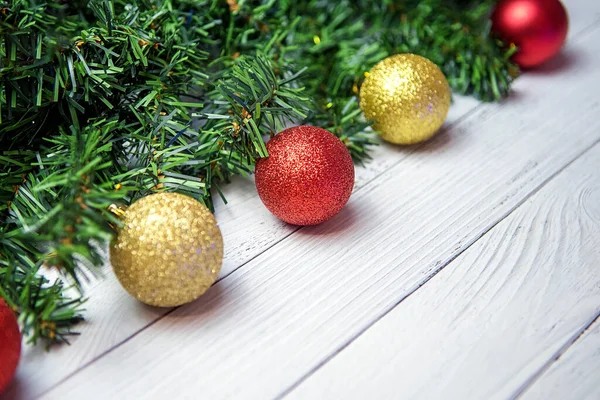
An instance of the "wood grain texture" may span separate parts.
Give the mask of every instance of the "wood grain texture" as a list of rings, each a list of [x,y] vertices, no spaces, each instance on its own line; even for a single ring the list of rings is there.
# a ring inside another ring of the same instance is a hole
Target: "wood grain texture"
[[[520,79],[515,88],[518,95],[503,104],[482,106],[472,116],[424,146],[412,150],[392,149],[403,161],[392,166],[353,196],[347,208],[331,221],[316,227],[302,229],[221,281],[197,302],[176,310],[47,393],[46,398],[76,399],[91,393],[100,398],[118,395],[123,398],[181,396],[216,398],[229,398],[241,395],[246,398],[265,398],[279,395],[358,335],[501,220],[534,191],[600,139],[600,121],[595,117],[600,109],[595,93],[589,90],[600,80],[600,71],[596,68],[600,46],[592,30],[572,43],[569,52],[577,58],[577,63],[560,66],[561,72],[531,74]]]
[[[289,399],[357,399],[366,398],[389,399],[511,399],[579,336],[600,313],[600,187],[600,144],[578,160],[411,296],[400,304],[330,362],[291,392]],[[600,375],[600,351],[593,358],[578,357],[577,366],[589,382],[583,391],[589,393],[593,376],[597,392]],[[560,395],[549,388],[538,398],[581,399],[567,389]],[[559,382],[548,376],[547,382]]]
[[[521,400],[554,400],[570,399],[587,400],[595,400],[600,399],[600,322],[596,321],[567,352],[560,357],[550,368],[523,393]],[[600,203],[600,197],[597,202]]]

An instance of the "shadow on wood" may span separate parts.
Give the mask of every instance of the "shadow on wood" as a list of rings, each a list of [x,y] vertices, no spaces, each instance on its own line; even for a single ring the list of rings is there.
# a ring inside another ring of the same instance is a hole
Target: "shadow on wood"
[[[567,48],[565,48],[553,58],[547,62],[536,68],[524,69],[522,73],[541,75],[558,75],[570,69],[578,64],[578,54]]]
[[[187,305],[178,312],[173,314],[173,311],[178,310],[180,307],[175,308],[165,315],[171,318],[181,319],[190,316],[196,318],[203,315],[205,318],[210,319],[212,315],[219,315],[220,311],[220,308],[223,304],[225,290],[224,289],[224,281],[219,281],[211,287],[208,291],[193,302]]]
[[[331,219],[320,224],[319,225],[303,227],[297,231],[297,234],[308,236],[335,236],[348,230],[356,224],[358,219],[358,214],[356,208],[351,199],[341,211]]]

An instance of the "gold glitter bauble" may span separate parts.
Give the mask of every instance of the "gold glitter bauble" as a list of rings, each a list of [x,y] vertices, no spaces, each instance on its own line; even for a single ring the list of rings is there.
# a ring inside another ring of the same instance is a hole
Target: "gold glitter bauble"
[[[397,144],[413,144],[427,140],[437,132],[445,120],[450,106],[451,94],[449,86],[444,75],[436,65],[427,59],[413,54],[402,54],[389,57],[377,64],[367,76],[360,90],[360,105],[366,119],[374,121],[373,128],[380,133],[384,140]]]
[[[128,208],[123,217],[123,227],[118,230],[117,238],[110,250],[110,260],[116,275],[123,287],[132,295],[144,303],[155,306],[168,307],[176,306],[191,302],[200,296],[214,283],[220,270],[223,257],[223,242],[221,232],[213,215],[203,204],[187,196],[173,193],[160,193],[145,197],[137,201]]]

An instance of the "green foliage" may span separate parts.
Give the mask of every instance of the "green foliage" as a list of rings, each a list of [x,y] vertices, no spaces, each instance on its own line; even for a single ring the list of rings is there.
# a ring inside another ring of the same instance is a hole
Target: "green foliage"
[[[0,294],[17,310],[24,332],[31,340],[44,339],[48,344],[67,340],[72,324],[80,320],[82,299],[77,294],[70,300],[63,282],[72,282],[76,288],[96,274],[102,258],[93,243],[109,242],[119,221],[109,210],[116,205],[126,205],[146,194],[165,190],[185,193],[213,208],[212,195],[234,175],[250,173],[257,158],[267,156],[264,139],[275,134],[290,122],[312,124],[329,129],[345,143],[357,163],[369,159],[368,149],[376,143],[362,117],[356,96],[365,72],[386,56],[400,52],[414,52],[429,58],[441,67],[455,91],[494,101],[505,95],[517,70],[509,61],[511,52],[489,34],[488,18],[493,2],[429,0],[382,1],[200,0],[102,0],[57,1],[11,0],[0,4]],[[63,277],[51,282],[40,271],[52,268]]]

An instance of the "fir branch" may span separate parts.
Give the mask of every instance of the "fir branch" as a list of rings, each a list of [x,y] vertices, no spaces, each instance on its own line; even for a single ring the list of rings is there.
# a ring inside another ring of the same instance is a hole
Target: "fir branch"
[[[490,0],[478,3],[462,1],[463,6],[449,9],[441,14],[435,2],[423,2],[405,11],[401,16],[401,23],[399,29],[389,27],[381,31],[384,44],[390,53],[409,52],[419,54],[438,64],[447,77],[450,85],[454,91],[462,94],[473,95],[484,101],[497,101],[508,94],[512,82],[518,74],[518,67],[509,61],[516,48],[506,48],[504,44],[491,35],[490,11],[496,2]]]
[[[68,297],[65,293],[68,289],[59,278],[51,282],[43,275],[39,273],[40,265],[38,264],[26,272],[18,268],[6,267],[0,268],[0,297],[4,298],[7,302],[18,314],[22,333],[29,343],[36,344],[39,339],[43,340],[47,347],[56,343],[69,342],[69,337],[78,334],[72,330],[72,326],[83,320],[82,314],[83,310],[82,306],[84,302],[81,297]],[[0,247],[4,247],[4,237],[0,232]]]
[[[262,56],[250,58],[242,58],[235,63],[230,73],[218,83],[217,89],[220,96],[215,96],[216,101],[224,100],[229,106],[227,111],[231,115],[232,123],[230,136],[233,140],[233,144],[242,153],[250,156],[249,164],[254,164],[255,159],[269,156],[262,138],[265,133],[272,136],[283,130],[290,121],[295,121],[307,118],[308,98],[303,95],[303,89],[295,85],[303,72],[303,69],[294,74],[278,71],[282,78],[278,78],[270,63]]]
[[[490,35],[488,17],[494,1],[455,0],[353,1],[201,0],[79,0],[70,2],[13,0],[0,3],[0,196],[0,293],[18,313],[25,334],[33,341],[43,339],[50,343],[67,339],[71,325],[81,319],[81,299],[67,296],[66,282],[72,282],[78,290],[81,283],[97,274],[102,257],[91,243],[110,241],[119,222],[108,210],[112,204],[128,204],[142,196],[163,190],[185,193],[213,208],[213,196],[231,176],[250,173],[257,158],[266,156],[265,140],[290,123],[307,123],[327,128],[342,140],[358,163],[369,159],[369,149],[376,142],[360,112],[357,96],[365,72],[380,60],[396,52],[413,52],[429,58],[441,67],[455,91],[494,101],[505,95],[518,71],[509,60],[513,52]],[[57,271],[62,278],[50,281],[44,274],[48,269]]]

